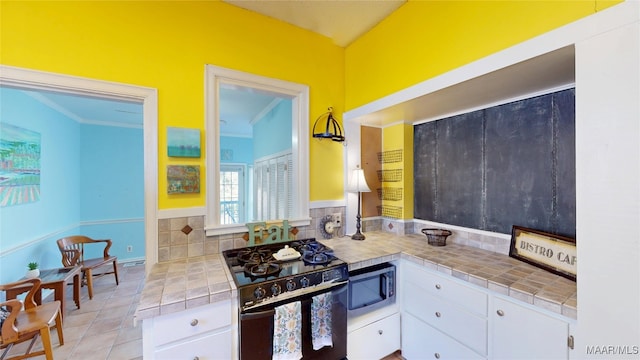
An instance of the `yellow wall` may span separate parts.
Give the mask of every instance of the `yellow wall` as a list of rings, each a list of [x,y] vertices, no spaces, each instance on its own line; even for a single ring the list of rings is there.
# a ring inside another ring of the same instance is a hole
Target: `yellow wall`
[[[299,28],[218,1],[136,2],[99,2],[95,1],[61,2],[1,1],[0,6],[0,63],[7,65],[156,88],[159,95],[159,205],[160,209],[204,206],[206,190],[204,182],[206,159],[192,160],[168,159],[166,149],[166,127],[172,126],[202,129],[204,147],[204,68],[206,63],[309,85],[310,89],[310,124],[331,105],[339,115],[344,111],[344,49],[334,45],[329,39]],[[341,144],[326,140],[312,140],[310,144],[310,200],[343,199],[343,148]],[[202,177],[202,193],[195,195],[166,195],[166,164],[200,164]],[[331,171],[327,171],[327,159],[331,159]]]
[[[350,110],[489,55],[594,13],[621,1],[433,1],[410,0],[372,30],[351,44],[346,50],[345,76],[346,90],[346,109]]]
[[[204,206],[206,191],[203,174],[202,192],[197,195],[168,195],[162,190],[166,188],[166,164],[201,164],[201,173],[205,173],[206,160],[168,160],[166,153],[166,126],[198,128],[204,132],[204,64],[211,64],[310,85],[310,129],[317,116],[333,105],[336,114],[352,109],[593,13],[620,1],[410,1],[364,36],[345,49],[333,45],[329,39],[275,20],[217,1],[180,1],[104,2],[98,1],[62,2],[8,1],[0,0],[0,64],[157,88],[159,93],[159,209]],[[310,201],[343,199],[343,148],[339,143],[314,139],[310,138]]]
[[[402,207],[402,219],[413,219],[413,129],[413,125],[400,123],[383,128],[383,138],[382,151],[403,150],[402,158],[402,162],[383,164],[383,169],[402,169],[402,182],[387,183],[386,185],[395,188],[400,186],[403,190],[402,200],[397,201],[383,200],[383,206],[386,205],[397,207]]]

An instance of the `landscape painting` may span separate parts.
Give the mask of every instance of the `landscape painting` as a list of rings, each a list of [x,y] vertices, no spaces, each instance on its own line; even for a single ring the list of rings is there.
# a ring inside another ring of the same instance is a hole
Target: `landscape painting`
[[[191,193],[200,193],[200,170],[198,165],[168,165],[167,170],[168,194]]]
[[[192,157],[199,158],[201,154],[200,145],[200,133],[199,129],[180,128],[174,127],[167,127],[168,156],[173,157]]]
[[[5,123],[0,123],[0,206],[4,207],[39,201],[40,196],[40,165],[41,137],[40,133]]]

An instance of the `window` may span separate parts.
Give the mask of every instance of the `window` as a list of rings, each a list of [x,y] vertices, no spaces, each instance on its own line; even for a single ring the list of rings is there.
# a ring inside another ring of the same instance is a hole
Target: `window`
[[[256,161],[254,167],[256,184],[254,197],[256,202],[255,211],[255,219],[288,219],[293,212],[293,195],[290,190],[293,179],[291,170],[292,164],[292,158],[291,153],[267,158]]]
[[[220,224],[235,224],[244,222],[244,194],[245,190],[244,183],[244,168],[241,166],[220,165]]]

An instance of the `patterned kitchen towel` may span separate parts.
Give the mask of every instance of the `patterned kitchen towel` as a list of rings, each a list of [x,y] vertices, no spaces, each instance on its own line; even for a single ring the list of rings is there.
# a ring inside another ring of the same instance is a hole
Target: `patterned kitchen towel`
[[[325,346],[333,346],[332,339],[332,295],[330,291],[313,297],[311,307],[311,325],[313,349],[317,350]]]
[[[272,359],[277,360],[298,360],[302,358],[302,344],[301,329],[302,325],[301,302],[297,301],[295,302],[282,305],[275,308],[274,321],[273,354]]]

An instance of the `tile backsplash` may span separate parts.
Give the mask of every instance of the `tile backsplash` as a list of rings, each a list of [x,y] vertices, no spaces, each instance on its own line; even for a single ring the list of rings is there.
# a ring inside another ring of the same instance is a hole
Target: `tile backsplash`
[[[243,237],[246,232],[212,236],[206,237],[204,227],[204,216],[191,216],[166,219],[158,219],[158,262],[164,262],[220,253],[227,250],[246,246],[247,242]],[[507,255],[509,251],[510,239],[506,236],[498,234],[495,236],[456,229],[450,229],[453,234],[447,239],[447,243],[452,243],[479,248]],[[421,229],[429,226],[419,222],[377,217],[373,218],[363,219],[361,228],[364,233],[374,231],[381,231],[397,235],[420,233]],[[319,227],[321,220],[324,216],[340,212],[345,219],[345,207],[312,208],[310,212],[311,222],[309,226],[302,226],[296,227],[299,232],[295,235],[296,239],[314,238],[322,239],[323,237]],[[345,235],[345,225],[334,231],[333,237],[341,237]]]
[[[158,219],[158,261],[163,262],[219,253],[227,250],[246,246],[247,242],[243,237],[246,232],[205,237],[204,222],[204,216],[191,216],[166,219]],[[319,229],[320,220],[325,216],[336,213],[341,213],[343,218],[345,217],[345,207],[313,208],[310,212],[311,222],[309,226],[297,226],[298,233],[295,235],[295,239],[315,238],[322,239],[322,234]],[[333,237],[344,236],[344,225],[334,232]]]

